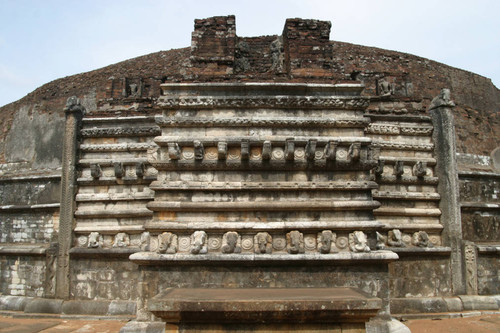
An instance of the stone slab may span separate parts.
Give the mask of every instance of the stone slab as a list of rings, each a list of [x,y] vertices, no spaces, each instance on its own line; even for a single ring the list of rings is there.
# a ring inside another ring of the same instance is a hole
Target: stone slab
[[[213,288],[189,288],[183,289],[169,288],[148,301],[148,309],[158,317],[172,323],[182,322],[213,323],[233,323],[250,322],[254,323],[287,322],[365,322],[376,315],[382,305],[381,299],[369,296],[354,288],[227,288],[223,289]]]

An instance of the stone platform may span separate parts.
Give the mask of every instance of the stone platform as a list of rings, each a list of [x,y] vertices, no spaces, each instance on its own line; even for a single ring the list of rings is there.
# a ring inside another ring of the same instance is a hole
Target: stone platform
[[[157,316],[169,323],[278,323],[286,322],[305,323],[337,323],[352,322],[363,323],[376,316],[382,305],[381,299],[370,296],[354,288],[213,288],[187,288],[183,289],[171,288],[166,290],[149,300],[148,309]]]

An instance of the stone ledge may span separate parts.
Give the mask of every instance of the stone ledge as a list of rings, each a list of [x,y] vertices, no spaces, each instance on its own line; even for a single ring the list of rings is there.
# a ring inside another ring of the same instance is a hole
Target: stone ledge
[[[491,244],[487,245],[476,245],[477,248],[479,253],[482,254],[495,254],[500,255],[500,244]]]
[[[130,255],[129,259],[136,264],[145,265],[230,265],[238,264],[245,265],[291,265],[295,264],[306,265],[323,265],[327,263],[338,264],[357,265],[365,262],[376,263],[386,263],[397,260],[400,257],[395,253],[391,251],[372,251],[374,252],[360,253],[346,252],[330,254],[309,253],[301,254],[288,254],[284,253],[270,254],[256,254],[252,253],[234,254],[222,254],[218,253],[198,254],[161,254],[150,252],[138,252]]]
[[[176,96],[207,96],[214,95],[223,96],[227,94],[236,95],[254,96],[267,95],[274,96],[272,95],[282,96],[288,94],[296,95],[299,94],[316,96],[349,95],[347,96],[360,95],[364,88],[364,84],[354,83],[332,84],[308,83],[287,83],[265,82],[249,82],[247,83],[165,83],[160,85],[163,91],[165,96],[171,95]]]
[[[103,300],[68,300],[66,301],[59,299],[37,298],[18,296],[0,296],[0,311],[7,311],[23,312],[32,316],[41,316],[49,314],[56,315],[67,315],[108,316],[135,316],[137,308],[136,302],[132,301],[125,301],[115,300],[111,301]]]
[[[464,316],[465,311],[478,311],[499,310],[499,303],[500,295],[485,296],[473,295],[462,295],[455,297],[422,297],[392,298],[390,301],[390,305],[393,316],[399,319],[424,318],[449,318],[449,316],[460,317]]]
[[[214,288],[189,288],[183,289],[169,288],[148,301],[148,310],[170,323],[188,323],[192,322],[201,323],[239,323],[243,322],[258,323],[295,322],[299,323],[308,322],[365,322],[376,315],[383,305],[381,299],[369,296],[354,288],[226,288],[222,289]]]
[[[7,211],[5,212],[14,211],[37,210],[50,210],[59,209],[60,207],[60,203],[51,203],[47,204],[43,204],[25,205],[6,205],[0,206],[0,211]]]
[[[396,253],[400,256],[410,256],[433,255],[437,255],[448,256],[452,253],[450,252],[452,251],[450,247],[427,247],[423,248],[419,247],[403,248],[399,248],[393,247],[395,248],[390,248],[391,250],[392,251]]]
[[[139,252],[140,250],[138,247],[134,248],[130,247],[128,248],[111,248],[107,249],[101,248],[74,248],[70,249],[69,253],[72,258],[101,258],[105,257],[112,258],[126,258],[135,253]]]
[[[0,255],[27,256],[45,256],[47,250],[50,244],[22,244],[4,243],[0,245]]]

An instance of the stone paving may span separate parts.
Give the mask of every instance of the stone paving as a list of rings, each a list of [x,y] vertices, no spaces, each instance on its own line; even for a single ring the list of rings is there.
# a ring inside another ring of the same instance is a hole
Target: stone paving
[[[5,333],[33,333],[37,332],[50,333],[68,333],[72,332],[85,333],[106,333],[119,332],[120,328],[126,324],[126,320],[85,320],[53,318],[15,318],[4,316],[0,316],[0,332]],[[444,333],[448,332],[461,333],[500,333],[500,314],[484,314],[475,316],[468,317],[437,319],[414,319],[403,322],[409,327],[413,333]]]

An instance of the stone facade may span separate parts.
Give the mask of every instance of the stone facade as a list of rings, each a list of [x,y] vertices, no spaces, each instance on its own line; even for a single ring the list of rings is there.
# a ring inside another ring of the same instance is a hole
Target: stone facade
[[[410,55],[329,41],[330,23],[316,20],[287,19],[282,36],[244,38],[237,36],[234,16],[196,20],[191,48],[156,54],[122,63],[119,67],[81,74],[83,85],[70,90],[64,78],[41,88],[22,103],[6,106],[0,114],[5,119],[0,154],[0,214],[1,222],[0,255],[3,295],[81,300],[116,300],[137,302],[137,318],[150,321],[152,314],[147,311],[148,301],[168,288],[299,288],[354,287],[382,300],[380,315],[390,314],[390,304],[398,311],[415,312],[430,298],[438,311],[443,311],[442,300],[459,295],[499,295],[499,173],[495,155],[488,156],[500,143],[497,135],[500,93],[484,78]],[[18,132],[36,128],[45,146],[33,138],[20,142]],[[65,98],[69,93],[79,95],[66,104],[66,129],[61,128]],[[54,95],[29,112],[28,104],[48,94]],[[476,100],[464,93],[475,81],[479,87]],[[55,126],[50,132],[42,126],[47,121]]]

